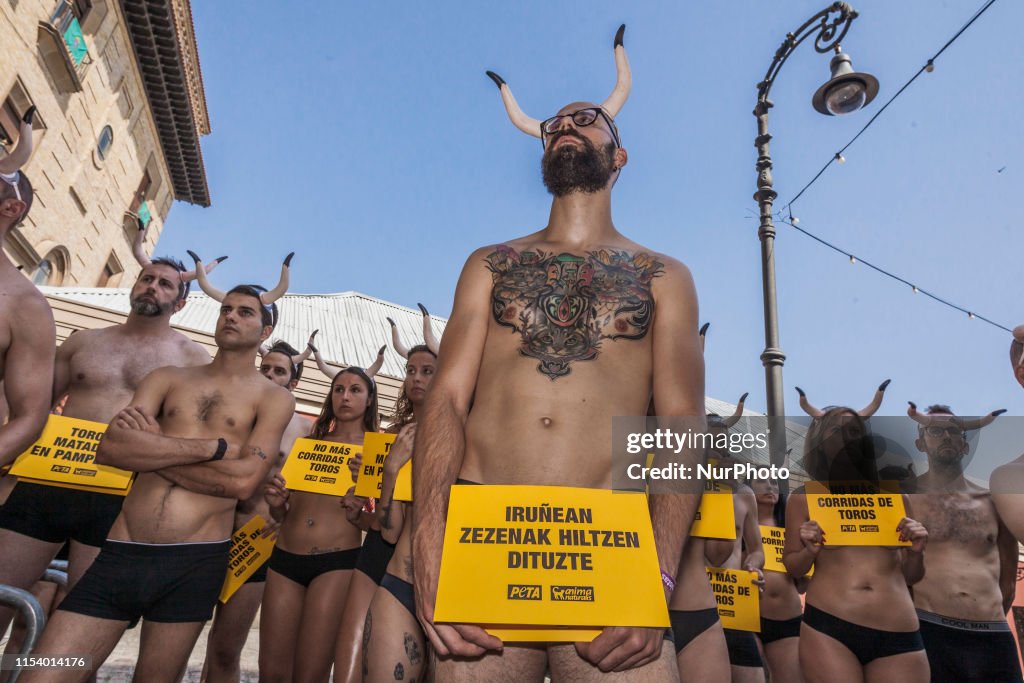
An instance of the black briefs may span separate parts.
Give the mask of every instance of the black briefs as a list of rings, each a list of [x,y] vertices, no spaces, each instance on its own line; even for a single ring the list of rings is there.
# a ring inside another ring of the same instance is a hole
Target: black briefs
[[[763,646],[782,639],[799,637],[802,618],[800,615],[787,620],[777,620],[761,617],[761,631],[759,635]]]
[[[698,610],[669,610],[671,630],[677,654],[683,650],[688,644],[719,621],[719,616],[716,607]]]
[[[807,604],[804,612],[803,621],[808,626],[839,641],[856,656],[862,666],[878,658],[918,651],[924,649],[920,631],[906,632],[892,632],[861,626],[837,617]]]
[[[315,578],[328,572],[340,570],[351,570],[355,568],[360,551],[359,547],[340,551],[316,554],[296,554],[285,551],[276,545],[267,563],[270,569],[283,576],[305,587],[309,586]]]
[[[17,483],[11,492],[5,505],[0,508],[0,527],[33,538],[51,543],[64,543],[70,539],[86,545],[102,547],[113,524],[120,512],[124,501],[124,496],[23,482]]]
[[[754,632],[724,629],[725,637],[729,654],[729,658],[731,666],[763,668],[763,662],[759,652]]]
[[[357,563],[355,568],[369,577],[375,584],[379,586],[395,550],[395,545],[384,540],[380,531],[370,529],[366,534]]]
[[[266,581],[267,576],[267,572],[269,568],[269,557],[261,563],[261,564],[249,578],[247,578],[243,585],[248,584],[261,583]]]
[[[919,609],[920,630],[931,670],[931,681],[938,683],[983,682],[1020,683],[1022,678],[1016,645],[1009,626],[1005,620],[980,622],[953,618],[924,611]]]
[[[110,540],[105,543],[96,559],[58,609],[104,619],[128,621],[133,627],[142,616],[149,621],[167,623],[202,622],[211,618],[225,577],[231,541],[172,544],[149,544]]]
[[[385,573],[381,581],[380,586],[394,596],[409,612],[415,621],[416,615],[416,611],[413,585],[389,573]]]

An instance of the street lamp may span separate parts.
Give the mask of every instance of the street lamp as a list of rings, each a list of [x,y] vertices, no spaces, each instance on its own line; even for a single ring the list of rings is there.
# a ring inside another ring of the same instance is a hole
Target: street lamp
[[[768,96],[777,74],[795,48],[815,34],[814,48],[819,53],[836,52],[831,61],[831,78],[817,90],[812,100],[815,110],[827,115],[842,115],[858,110],[869,103],[878,92],[878,81],[871,75],[854,71],[849,55],[842,52],[840,45],[857,13],[846,2],[835,2],[806,21],[797,31],[788,34],[776,53],[764,79],[757,85],[758,97],[753,113],[757,119],[758,133],[754,141],[759,153],[756,163],[758,191],[753,195],[759,205],[759,237],[761,244],[762,282],[766,347],[760,357],[765,370],[767,412],[769,420],[769,449],[771,464],[784,465],[787,453],[782,372],[785,356],[779,345],[774,255],[775,230],[772,218],[772,207],[777,194],[773,189],[772,162],[769,152],[768,111],[773,105]]]

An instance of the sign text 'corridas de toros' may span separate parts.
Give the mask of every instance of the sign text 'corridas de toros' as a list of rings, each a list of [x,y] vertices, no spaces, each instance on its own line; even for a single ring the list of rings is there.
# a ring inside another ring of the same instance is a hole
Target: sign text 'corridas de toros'
[[[361,452],[361,446],[357,445],[306,438],[298,438],[295,442],[282,469],[281,475],[289,489],[343,497],[354,482],[348,463]]]
[[[669,622],[645,494],[591,489],[542,486],[495,486],[455,485],[451,490],[435,617],[439,622],[480,624],[503,640],[571,641],[592,639],[605,626],[665,627]]]

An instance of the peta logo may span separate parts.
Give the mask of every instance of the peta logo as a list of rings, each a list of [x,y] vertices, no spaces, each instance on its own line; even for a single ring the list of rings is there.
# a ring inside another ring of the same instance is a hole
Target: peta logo
[[[856,525],[841,525],[841,532],[856,532]]]
[[[317,475],[307,474],[302,478],[306,481],[318,481],[318,479]]]
[[[591,586],[550,586],[551,600],[557,602],[594,602],[594,588]]]
[[[525,585],[509,584],[507,587],[507,599],[512,600],[534,600],[538,601],[542,599],[540,585]]]
[[[67,473],[71,472],[71,468],[69,466],[59,465],[54,465],[50,467],[52,472],[63,473]]]
[[[871,532],[876,533],[879,531],[879,527],[876,525],[859,525],[859,532]]]

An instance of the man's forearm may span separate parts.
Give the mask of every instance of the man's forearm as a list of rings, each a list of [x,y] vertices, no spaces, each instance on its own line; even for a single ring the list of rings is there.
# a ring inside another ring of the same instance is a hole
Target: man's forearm
[[[96,457],[97,464],[113,466],[136,472],[148,472],[179,465],[187,465],[206,462],[215,455],[218,447],[218,439],[198,439],[171,437],[139,430],[125,429],[111,426],[101,440]],[[233,449],[229,446],[228,454]]]
[[[38,415],[28,415],[13,417],[4,425],[0,426],[0,467],[8,465],[18,458],[39,436],[46,422],[46,413],[44,412],[41,419]]]
[[[412,506],[412,529],[414,548],[418,545],[417,534],[420,529],[429,530],[431,538],[419,542],[438,543],[442,540],[441,530],[445,524],[450,487],[456,480],[462,465],[465,450],[464,415],[460,416],[451,400],[443,396],[436,396],[433,401],[429,399],[417,428],[416,449],[417,456],[413,460],[413,480],[415,505]]]
[[[254,456],[240,459],[215,461],[198,464],[173,466],[159,470],[157,473],[172,482],[193,492],[212,496],[237,499],[246,499],[253,494],[250,482],[256,479],[259,463]]]

